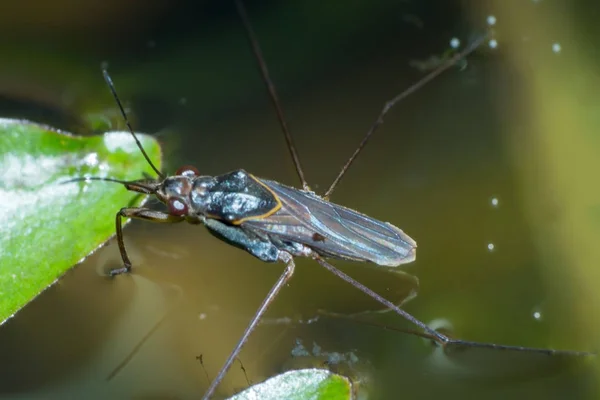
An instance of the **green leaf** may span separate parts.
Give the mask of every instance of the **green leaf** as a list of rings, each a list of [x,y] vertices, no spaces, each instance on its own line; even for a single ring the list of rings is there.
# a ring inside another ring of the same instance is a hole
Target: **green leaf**
[[[268,379],[263,382],[253,386],[229,398],[229,400],[245,400],[256,399],[267,400],[271,399],[310,400],[326,399],[329,400],[347,400],[353,398],[352,383],[345,377],[335,374],[328,370],[320,369],[302,369],[290,371],[284,373]]]
[[[115,214],[122,207],[142,204],[146,197],[126,191],[122,185],[109,182],[64,182],[75,177],[95,176],[129,180],[143,178],[143,172],[153,173],[128,132],[109,132],[99,136],[77,137],[52,128],[25,121],[0,119],[0,321],[5,321],[68,270],[115,234]],[[153,162],[160,168],[160,148],[156,141],[146,135],[138,135]]]

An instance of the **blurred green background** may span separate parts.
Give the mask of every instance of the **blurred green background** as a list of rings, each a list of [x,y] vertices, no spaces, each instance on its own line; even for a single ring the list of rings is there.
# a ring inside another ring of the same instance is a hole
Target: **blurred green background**
[[[486,18],[494,14],[497,49],[483,48],[467,60],[466,69],[453,68],[394,109],[331,199],[402,228],[419,243],[417,261],[405,268],[420,279],[419,295],[405,307],[424,322],[446,318],[457,337],[507,344],[592,351],[598,347],[599,217],[600,193],[595,184],[599,163],[597,74],[595,3],[582,1],[358,1],[338,2],[300,1],[245,1],[279,94],[309,180],[315,190],[324,191],[378,114],[383,103],[424,75],[419,68],[448,49],[452,37],[465,44],[488,29]],[[157,135],[163,146],[167,172],[183,164],[195,164],[203,174],[216,175],[238,168],[294,186],[298,181],[235,6],[227,1],[32,1],[5,5],[0,16],[0,116],[28,118],[81,134],[93,134],[89,121],[103,117],[122,127],[100,69],[105,62],[137,130]],[[195,398],[209,384],[197,358],[201,354],[210,379],[214,376],[283,266],[264,264],[210,236],[201,226],[163,226],[135,221],[126,230],[126,242],[136,273],[109,281],[97,273],[121,264],[115,242],[103,247],[0,329],[0,398]],[[321,320],[312,324],[272,324],[261,327],[240,356],[250,380],[256,382],[295,362],[290,353],[298,338],[310,349],[314,341],[327,352],[355,352],[361,362],[354,372],[371,376],[373,394],[385,398],[597,398],[595,364],[565,363],[523,354],[507,361],[488,353],[475,360],[449,359],[450,363],[464,361],[462,370],[435,360],[432,347],[417,338],[375,326],[340,320]],[[269,315],[273,318],[312,315],[319,309],[357,312],[373,309],[373,302],[307,260],[299,260],[296,275]],[[394,293],[409,280],[353,263],[335,264],[384,295]],[[241,370],[235,366],[221,387],[222,396],[248,385]],[[408,327],[398,316],[383,314],[369,318],[384,326]]]

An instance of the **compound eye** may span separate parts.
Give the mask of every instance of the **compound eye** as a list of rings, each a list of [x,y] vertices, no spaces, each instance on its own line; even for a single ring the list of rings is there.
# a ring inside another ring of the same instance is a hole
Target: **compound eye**
[[[187,215],[188,211],[188,207],[181,199],[177,198],[170,198],[167,203],[168,210],[170,215],[177,216],[183,216]]]
[[[199,176],[199,172],[194,166],[188,165],[186,165],[181,167],[176,171],[176,175],[181,176],[192,177]]]

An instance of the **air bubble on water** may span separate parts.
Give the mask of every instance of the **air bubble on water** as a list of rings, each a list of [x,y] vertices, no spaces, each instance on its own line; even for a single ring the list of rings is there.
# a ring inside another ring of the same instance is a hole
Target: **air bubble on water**
[[[456,38],[458,37],[453,37],[450,41],[450,46],[455,49],[459,47],[460,45],[460,39]]]
[[[486,20],[488,25],[492,26],[496,24],[496,17],[493,15],[489,15]]]
[[[308,357],[311,355],[303,344],[301,340],[300,339],[296,339],[296,345],[291,351],[291,356],[294,357]]]
[[[544,319],[542,308],[540,305],[535,305],[537,306],[534,306],[531,312],[531,315],[535,321],[540,322]]]
[[[490,251],[491,252],[495,250],[495,245],[492,243],[488,243],[487,246],[488,251]]]
[[[498,44],[497,40],[495,39],[491,39],[490,41],[489,39],[488,46],[492,49],[493,49],[497,48]]]
[[[312,355],[316,357],[321,356],[322,354],[322,350],[321,346],[320,346],[315,342],[313,342]]]
[[[499,201],[497,197],[492,197],[490,201],[491,205],[495,208],[497,208],[499,204]]]
[[[552,44],[552,51],[557,54],[561,52],[562,49],[560,43],[557,42]]]

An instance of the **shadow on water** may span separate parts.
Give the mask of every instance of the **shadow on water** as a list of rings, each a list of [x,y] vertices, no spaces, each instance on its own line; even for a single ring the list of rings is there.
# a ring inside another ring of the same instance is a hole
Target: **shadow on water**
[[[417,261],[403,270],[419,278],[419,296],[406,304],[407,310],[426,322],[444,318],[453,326],[453,335],[466,339],[523,346],[594,350],[595,341],[586,334],[573,310],[578,307],[577,283],[552,284],[554,269],[547,267],[546,249],[539,246],[540,227],[532,225],[519,175],[521,166],[535,160],[514,159],[508,132],[521,129],[529,107],[527,91],[531,76],[519,68],[504,47],[470,56],[465,70],[453,69],[396,107],[331,199],[399,226],[419,243]],[[0,398],[194,398],[209,385],[197,358],[201,354],[209,377],[214,377],[256,308],[283,267],[264,264],[208,235],[201,226],[158,226],[136,221],[127,226],[125,238],[136,273],[108,280],[97,273],[121,265],[114,240],[87,259],[0,330]],[[255,175],[295,185],[297,180],[235,9],[199,1],[132,13],[133,35],[102,39],[105,29],[88,32],[89,48],[79,38],[66,47],[72,52],[80,46],[87,49],[76,68],[88,70],[66,85],[78,96],[100,97],[93,111],[112,108],[100,71],[100,61],[108,60],[119,95],[132,106],[138,131],[157,132],[164,145],[168,172],[183,164],[195,164],[202,174],[218,174],[242,167]],[[499,7],[496,3],[461,8],[459,2],[397,2],[357,2],[340,9],[308,1],[295,4],[247,2],[312,187],[323,192],[370,125],[385,101],[418,79],[420,74],[410,63],[443,52],[454,35],[466,41],[485,26],[485,16]],[[595,398],[593,363],[531,356],[460,352],[444,359],[428,341],[381,327],[409,327],[396,316],[381,312],[368,317],[379,326],[323,317],[313,323],[285,323],[284,318],[306,320],[322,310],[346,313],[377,309],[373,302],[308,260],[299,260],[296,274],[240,357],[253,383],[304,360],[290,356],[298,342],[330,352],[355,354],[359,363],[344,362],[360,376],[364,369],[383,398],[469,398]],[[350,263],[335,263],[348,273],[398,304],[417,286],[415,278]],[[235,365],[221,387],[223,396],[247,385],[243,372]],[[21,51],[0,74],[11,77],[27,51]],[[22,36],[23,48],[35,51],[35,36]],[[62,99],[51,100],[67,109],[80,107]],[[321,351],[318,358],[309,351],[307,362],[324,363]],[[552,211],[553,199],[539,199],[540,205]],[[498,17],[497,31],[512,29]],[[54,71],[58,83],[69,79]]]

